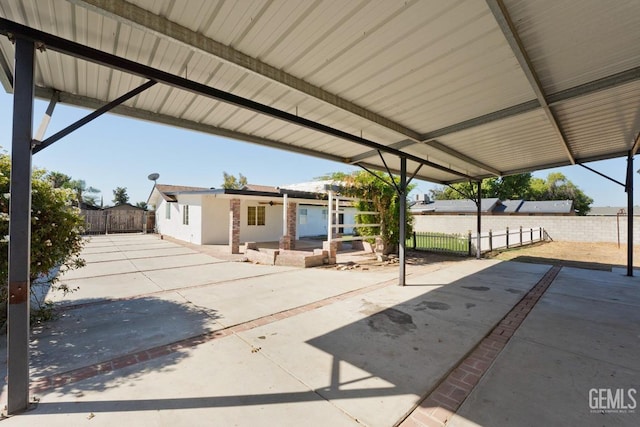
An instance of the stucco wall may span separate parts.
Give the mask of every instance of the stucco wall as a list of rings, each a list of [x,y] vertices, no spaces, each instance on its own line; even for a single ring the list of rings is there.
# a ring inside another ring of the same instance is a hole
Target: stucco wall
[[[186,196],[180,195],[177,203],[168,203],[171,210],[171,219],[166,219],[166,208],[167,202],[163,200],[158,207],[156,211],[156,224],[159,233],[168,235],[187,242],[198,244],[202,244],[201,221],[201,200],[199,196]],[[183,224],[183,210],[185,205],[189,205],[189,225]]]
[[[248,241],[259,242],[278,241],[282,235],[283,231],[283,205],[275,203],[272,207],[268,204],[261,204],[257,201],[249,200],[241,200],[240,223],[240,242],[243,243]],[[265,226],[247,225],[248,216],[248,206],[265,206]]]
[[[202,244],[206,244],[227,245],[229,241],[229,223],[230,199],[215,198],[212,196],[204,196],[202,202]]]
[[[483,232],[490,230],[503,230],[507,227],[514,229],[521,227],[528,228],[543,227],[547,233],[553,240],[583,242],[617,242],[617,228],[616,217],[576,216],[505,216],[491,215],[482,217],[482,228]],[[458,216],[440,215],[415,215],[414,230],[424,232],[429,231],[436,232],[465,234],[470,230],[475,234],[476,226],[476,217],[471,215]],[[627,218],[621,216],[619,221],[620,237],[620,243],[627,243]],[[640,244],[640,218],[634,218],[634,244]]]

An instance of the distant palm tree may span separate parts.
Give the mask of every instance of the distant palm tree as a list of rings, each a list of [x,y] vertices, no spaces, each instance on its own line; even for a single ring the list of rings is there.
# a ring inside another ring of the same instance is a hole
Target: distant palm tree
[[[97,197],[93,196],[88,196],[84,193],[91,193],[95,194],[100,192],[100,190],[90,186],[87,186],[85,180],[72,180],[64,187],[74,190],[76,193],[76,198],[79,203],[85,202],[94,205],[97,203]]]
[[[128,203],[129,199],[129,197],[127,193],[127,188],[125,187],[117,187],[113,192],[114,197],[113,201],[116,206]]]
[[[51,183],[54,188],[62,188],[71,182],[71,177],[65,174],[60,172],[52,171],[47,176],[47,178]]]

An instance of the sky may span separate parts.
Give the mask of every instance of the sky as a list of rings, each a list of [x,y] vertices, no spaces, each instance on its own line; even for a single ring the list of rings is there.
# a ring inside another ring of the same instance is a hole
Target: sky
[[[87,185],[102,190],[97,199],[103,198],[105,206],[113,204],[113,190],[117,187],[126,187],[131,203],[146,201],[153,187],[153,182],[147,178],[150,173],[159,173],[158,183],[176,185],[220,188],[223,182],[223,171],[236,175],[240,173],[247,177],[249,183],[276,186],[311,181],[320,176],[333,172],[349,172],[359,169],[352,166],[234,140],[110,114],[105,114],[33,156],[33,166],[70,175],[74,179],[84,179]],[[627,198],[623,188],[579,166],[569,166],[534,172],[534,176],[544,178],[551,172],[561,172],[595,201],[591,206],[626,206]],[[89,110],[57,104],[45,138],[88,114]],[[0,90],[0,147],[10,153],[11,141],[12,96]],[[625,182],[626,158],[589,163],[589,166],[621,182]],[[36,99],[34,118],[34,134],[38,128],[48,103]],[[438,185],[415,179],[416,188],[410,197],[425,193]],[[640,177],[636,176],[634,199],[640,205]],[[640,156],[635,157],[634,172],[640,168]]]

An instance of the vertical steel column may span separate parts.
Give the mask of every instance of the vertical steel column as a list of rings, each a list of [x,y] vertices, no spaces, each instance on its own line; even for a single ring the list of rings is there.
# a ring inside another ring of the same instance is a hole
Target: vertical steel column
[[[35,50],[33,41],[17,38],[15,46],[15,61],[12,148],[12,161],[10,191],[9,256],[8,311],[8,329],[7,333],[8,347],[7,378],[8,393],[7,414],[14,414],[27,409],[29,401],[29,309],[31,211],[32,128],[33,122]]]
[[[288,195],[285,193],[283,197],[283,231],[282,235],[287,237],[288,233]]]
[[[633,171],[633,153],[631,150],[628,152],[627,165],[626,192],[627,192],[627,216],[628,214],[627,223],[627,276],[632,277],[633,275],[633,218],[634,220],[633,201],[634,180]]]
[[[482,199],[481,192],[481,182],[483,181],[478,181],[477,184],[477,243],[476,258],[479,259],[481,258],[481,203]]]
[[[399,278],[399,286],[405,286],[406,280],[406,259],[405,255],[406,237],[406,200],[407,178],[407,160],[404,156],[400,158],[401,164],[400,184],[398,193],[399,199]]]
[[[327,240],[328,244],[330,244],[333,238],[332,228],[333,214],[333,191],[329,189],[328,194],[328,209],[327,222],[328,220],[327,227]]]

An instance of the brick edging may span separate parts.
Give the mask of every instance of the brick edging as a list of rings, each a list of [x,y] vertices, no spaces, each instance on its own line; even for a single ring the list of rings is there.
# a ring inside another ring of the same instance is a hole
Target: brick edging
[[[452,417],[472,391],[503,349],[507,343],[541,297],[555,279],[562,267],[553,265],[540,280],[470,352],[420,403],[400,425],[402,427],[421,427],[444,426]]]
[[[73,383],[99,375],[171,354],[180,350],[193,347],[218,339],[249,330],[313,310],[359,295],[374,291],[397,283],[395,278],[312,302],[304,305],[265,316],[222,329],[201,334],[170,343],[123,355],[109,360],[78,368],[41,378],[32,382],[30,389],[31,393],[41,393],[50,389]]]

